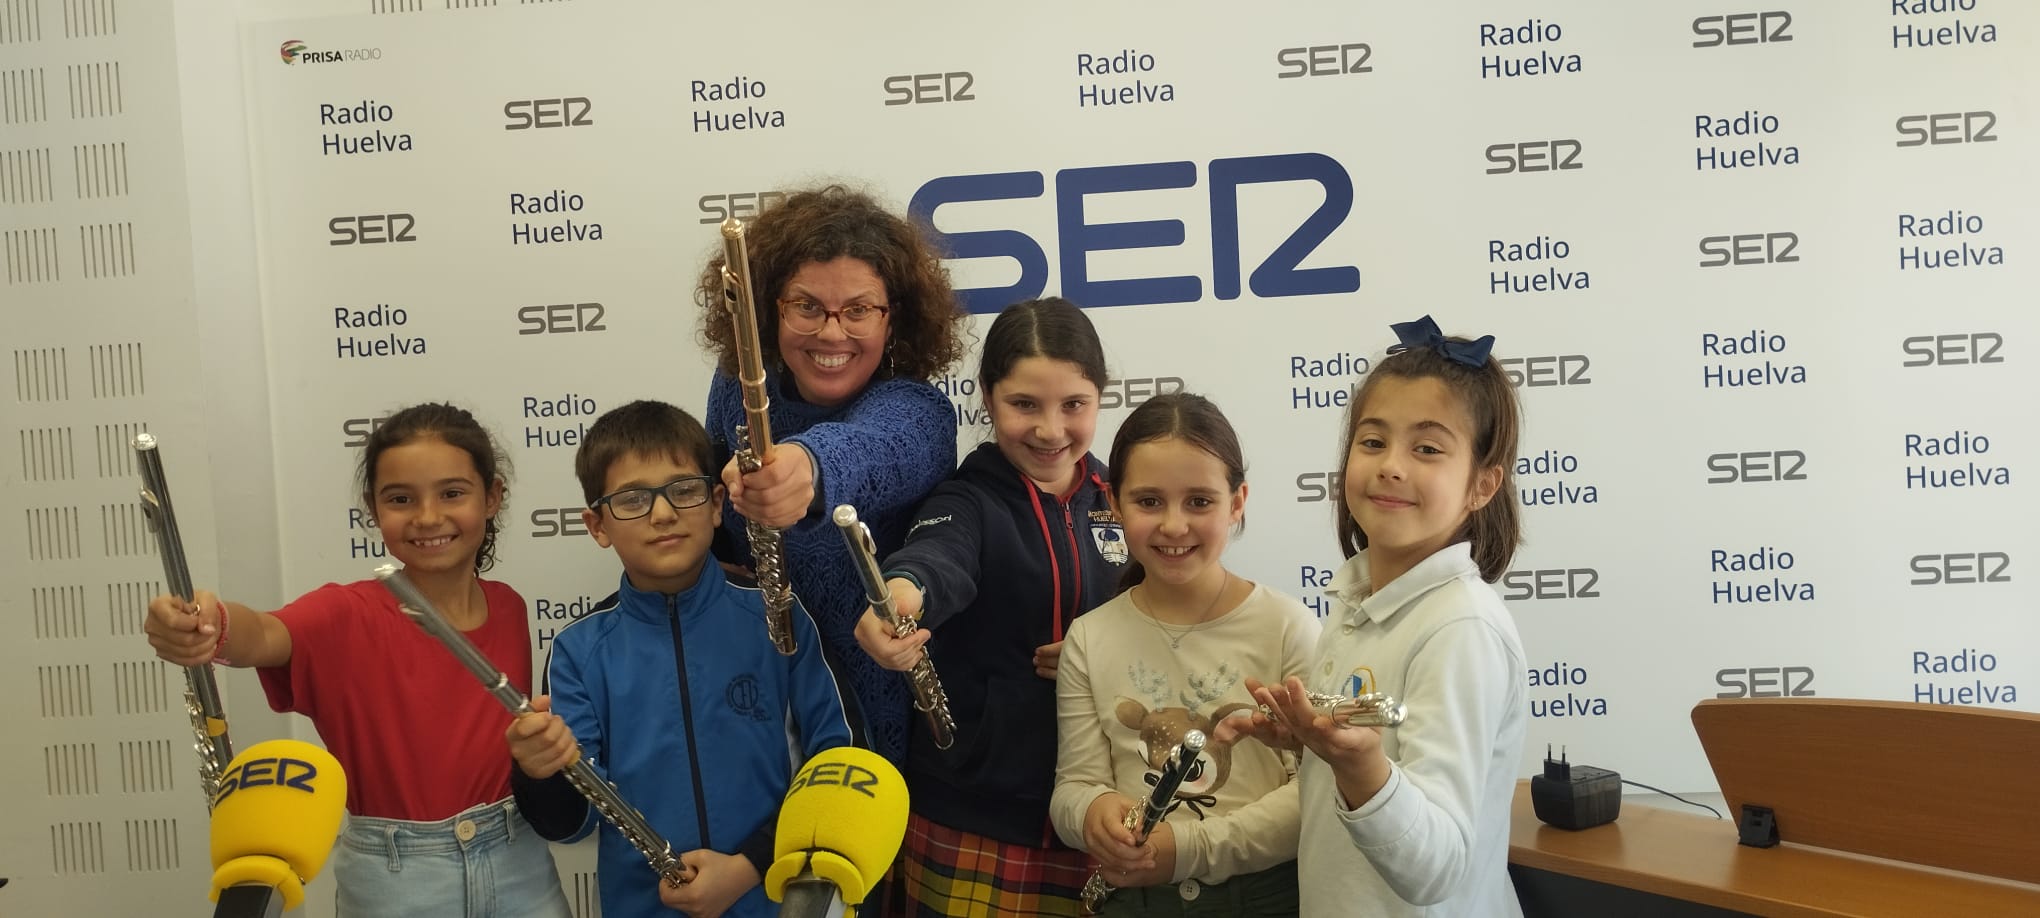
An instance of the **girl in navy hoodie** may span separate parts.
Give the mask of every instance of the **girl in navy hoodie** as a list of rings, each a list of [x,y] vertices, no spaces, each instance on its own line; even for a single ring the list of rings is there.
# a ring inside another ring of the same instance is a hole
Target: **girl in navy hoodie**
[[[898,613],[918,619],[922,630],[902,640],[868,610],[855,629],[858,642],[882,667],[909,670],[926,649],[946,690],[957,727],[953,747],[939,750],[924,720],[916,719],[904,771],[912,799],[901,877],[893,892],[895,914],[1077,915],[1089,857],[1058,842],[1047,813],[1055,779],[1057,733],[1055,675],[1064,635],[1072,619],[1108,599],[1128,556],[1122,529],[1103,495],[1106,467],[1089,453],[1106,376],[1101,345],[1090,321],[1074,303],[1052,297],[1015,304],[1000,313],[985,337],[979,380],[994,432],[922,506],[903,547],[885,560],[888,583]]]

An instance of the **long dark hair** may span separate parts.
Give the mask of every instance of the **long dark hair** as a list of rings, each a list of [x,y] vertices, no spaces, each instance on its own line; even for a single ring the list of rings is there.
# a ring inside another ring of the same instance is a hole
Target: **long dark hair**
[[[1246,466],[1238,436],[1230,422],[1215,404],[1203,396],[1189,393],[1171,393],[1156,396],[1136,408],[1121,425],[1112,445],[1108,470],[1108,485],[1116,502],[1126,478],[1129,458],[1135,446],[1146,442],[1178,438],[1216,458],[1225,467],[1228,487],[1235,494],[1246,481]],[[1143,581],[1146,573],[1140,562],[1129,560],[1117,587],[1122,593]]]
[[[507,498],[508,463],[487,430],[467,410],[443,403],[425,403],[403,409],[392,415],[372,431],[364,447],[356,475],[364,505],[373,517],[375,509],[376,473],[379,457],[389,449],[425,437],[435,437],[468,453],[481,479],[485,491],[504,484],[503,493]],[[476,573],[486,572],[493,566],[499,528],[494,515],[486,519],[484,536],[475,558]]]
[[[1470,367],[1448,359],[1433,347],[1415,347],[1390,355],[1374,365],[1350,404],[1339,462],[1342,468],[1352,449],[1358,423],[1371,392],[1381,378],[1438,379],[1465,407],[1472,423],[1474,473],[1499,466],[1503,472],[1499,488],[1486,505],[1472,513],[1448,544],[1468,540],[1484,581],[1496,582],[1506,571],[1522,536],[1514,474],[1522,416],[1515,392],[1498,360],[1490,355],[1482,367]],[[1367,536],[1354,520],[1342,487],[1336,499],[1337,538],[1344,556],[1350,558],[1368,546]],[[1452,337],[1448,341],[1465,342],[1466,338]]]
[[[1103,391],[1108,380],[1102,345],[1092,323],[1078,306],[1060,297],[1046,297],[1012,304],[999,313],[984,337],[979,372],[980,396],[989,406],[993,387],[1008,376],[1021,360],[1034,356],[1068,362],[1078,367],[1083,377]]]

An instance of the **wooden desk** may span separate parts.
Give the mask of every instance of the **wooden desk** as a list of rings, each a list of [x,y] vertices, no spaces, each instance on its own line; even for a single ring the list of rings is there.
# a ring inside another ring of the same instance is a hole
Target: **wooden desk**
[[[1547,826],[1535,818],[1526,780],[1517,787],[1512,817],[1510,863],[1527,916],[1653,915],[1657,916],[1747,914],[1770,916],[2040,916],[2040,886],[1784,844],[1765,850],[1738,845],[1734,821],[1648,806],[1625,804],[1617,822],[1576,833]]]

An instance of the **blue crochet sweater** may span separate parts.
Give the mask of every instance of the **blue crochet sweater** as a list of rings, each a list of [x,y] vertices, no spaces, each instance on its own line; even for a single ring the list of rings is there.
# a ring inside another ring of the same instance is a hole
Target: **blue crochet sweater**
[[[915,509],[956,466],[956,424],[953,406],[937,388],[917,379],[874,380],[854,401],[832,409],[805,403],[781,385],[781,372],[767,371],[773,442],[798,442],[817,459],[820,507],[783,534],[785,557],[794,592],[816,620],[827,648],[861,711],[867,744],[897,765],[904,763],[912,698],[902,674],[878,667],[853,639],[854,625],[867,605],[843,537],[827,516],[836,505],[850,503],[871,529],[881,559],[900,547]],[[734,432],[744,415],[740,388],[733,378],[717,372],[710,386],[705,425],[719,452],[741,445]],[[743,517],[731,510],[723,515],[723,526],[735,542],[734,562],[749,563],[750,551]]]

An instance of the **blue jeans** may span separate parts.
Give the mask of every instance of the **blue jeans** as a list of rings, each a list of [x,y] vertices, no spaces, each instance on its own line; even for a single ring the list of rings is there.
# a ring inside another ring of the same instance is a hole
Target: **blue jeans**
[[[337,912],[339,918],[382,918],[386,916],[430,916],[440,918],[569,918],[570,913],[548,845],[507,800],[481,805],[439,822],[424,822],[349,816],[334,852],[332,871],[338,885]]]

